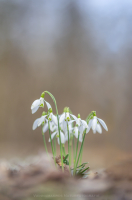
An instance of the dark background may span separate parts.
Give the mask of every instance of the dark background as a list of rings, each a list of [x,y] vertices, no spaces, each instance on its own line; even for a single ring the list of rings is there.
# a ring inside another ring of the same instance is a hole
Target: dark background
[[[109,130],[107,133],[104,129],[102,134],[93,134],[91,130],[87,135],[85,143],[83,161],[90,161],[90,166],[95,167],[104,167],[120,161],[131,156],[132,146],[131,147],[132,135],[132,117],[131,113],[132,109],[132,35],[132,2],[128,0],[124,1],[114,0],[101,1],[95,0],[37,0],[17,0],[0,0],[0,106],[0,153],[1,159],[7,158],[18,157],[24,158],[30,155],[37,154],[40,150],[44,151],[42,136],[40,127],[32,132],[32,125],[35,119],[41,116],[42,108],[32,116],[30,108],[33,101],[39,98],[41,93],[45,90],[50,91],[55,97],[57,101],[59,112],[61,115],[65,106],[69,106],[75,116],[80,113],[83,120],[92,110],[96,110],[97,116],[105,121]],[[46,94],[45,99],[53,105],[52,101]],[[48,141],[48,133],[46,133],[46,138]]]

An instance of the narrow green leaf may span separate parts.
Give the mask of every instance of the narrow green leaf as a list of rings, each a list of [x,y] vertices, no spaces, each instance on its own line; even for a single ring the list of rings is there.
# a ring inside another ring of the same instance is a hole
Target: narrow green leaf
[[[69,155],[68,153],[63,160],[64,163],[65,159],[66,161]]]

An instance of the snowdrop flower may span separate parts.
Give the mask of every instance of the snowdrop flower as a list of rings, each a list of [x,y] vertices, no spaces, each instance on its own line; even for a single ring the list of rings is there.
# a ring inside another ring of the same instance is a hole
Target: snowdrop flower
[[[41,95],[40,99],[35,100],[32,104],[31,106],[32,114],[34,114],[39,108],[40,107],[44,107],[44,101],[46,103],[48,110],[52,107],[51,106],[48,102],[44,100],[44,94],[45,96],[44,91]]]
[[[56,126],[57,124],[57,117],[53,114],[52,109],[51,107],[49,110],[49,115],[48,120],[55,123]]]
[[[84,119],[83,121],[80,117],[80,114],[78,114],[78,118],[74,115],[70,114],[76,122],[76,126],[77,124],[79,128],[80,127],[83,126],[84,130],[86,128],[87,130],[88,126],[87,123]]]
[[[79,141],[82,142],[83,137],[83,133],[85,129],[85,127],[84,126],[80,126],[80,128],[77,124],[74,128],[73,132],[75,137],[78,139],[78,134],[79,136]]]
[[[59,119],[59,123],[62,130],[64,131],[65,135],[68,135],[67,126],[69,127],[69,135],[71,133],[72,125],[72,123],[76,120],[71,120],[70,117],[69,109],[67,106],[65,109],[64,107],[64,112],[62,114]]]
[[[70,121],[70,116],[69,109],[70,108],[66,107],[65,106],[63,114],[61,115],[59,119],[59,123],[63,123],[61,122],[65,121],[67,122]]]
[[[96,132],[96,131],[100,133],[101,135],[102,131],[101,124],[105,130],[108,131],[107,125],[105,123],[102,119],[98,118],[96,117],[98,116],[94,116],[93,119],[92,118],[89,122],[89,127],[92,128],[94,135]]]
[[[51,139],[53,139],[56,135],[57,139],[59,145],[60,144],[59,137],[59,132],[58,127],[57,125],[54,131],[51,135]],[[64,133],[60,130],[61,143],[64,144],[65,142],[65,138]],[[49,141],[50,143],[50,139],[49,137]]]
[[[89,128],[85,120],[83,120],[80,118],[80,114],[78,114],[78,118],[74,115],[71,114],[71,116],[75,119],[76,123],[76,125],[74,129],[74,135],[77,139],[79,134],[79,141],[82,142],[83,136],[83,134],[84,130]]]
[[[36,119],[33,124],[32,130],[33,129],[34,130],[42,124],[48,121],[46,121],[46,116],[47,116],[45,112],[43,112],[41,117]]]

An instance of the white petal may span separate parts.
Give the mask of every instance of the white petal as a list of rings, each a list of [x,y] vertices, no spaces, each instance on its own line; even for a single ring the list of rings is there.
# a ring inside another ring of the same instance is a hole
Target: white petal
[[[47,115],[43,115],[45,116],[41,116],[41,118],[39,118],[38,125],[39,126],[44,122],[45,118]]]
[[[35,100],[32,104],[31,107],[31,109],[32,109],[40,105],[40,99]]]
[[[56,129],[57,132],[58,128],[57,125],[54,124],[54,122],[49,122],[50,126],[50,129],[53,133]]]
[[[68,121],[70,120],[70,116],[69,112],[66,112],[65,116],[66,114],[65,118],[67,122]]]
[[[74,128],[71,126],[69,126],[69,133],[71,134]]]
[[[73,123],[75,120],[72,120],[68,121],[68,123],[69,125]]]
[[[81,120],[81,121],[85,128],[88,128],[87,122],[85,120]]]
[[[44,107],[44,98],[40,97],[40,106],[42,104]]]
[[[78,126],[78,129],[81,135],[82,133],[83,135],[84,128],[83,130],[83,126],[82,124],[79,128]]]
[[[95,130],[93,130],[94,135],[96,132],[96,128]]]
[[[99,121],[105,130],[108,131],[107,125],[105,123],[102,119],[98,118]]]
[[[64,113],[60,116],[59,121],[59,123],[62,123],[65,119],[65,113]]]
[[[43,133],[45,133],[48,129],[48,123],[45,123],[43,127]]]
[[[92,125],[92,118],[89,122],[88,126],[89,126],[90,129]]]
[[[102,129],[99,123],[98,122],[96,128],[97,132],[101,134],[102,133]]]
[[[35,107],[32,109],[32,114],[34,114],[39,108],[39,106]]]
[[[54,115],[52,115],[52,120],[57,126],[57,117]]]
[[[86,135],[90,130],[89,125],[86,131]]]
[[[83,138],[81,133],[79,136],[79,141],[82,142]]]
[[[63,121],[62,125],[62,129],[66,134],[67,130],[67,122],[65,121]]]
[[[78,128],[76,126],[74,129],[75,133],[74,134],[77,139],[78,137]]]
[[[77,118],[76,124],[79,126],[81,126],[81,118]]]
[[[60,131],[61,143],[65,143],[65,138],[63,133],[61,132],[63,131]]]
[[[92,130],[95,131],[96,129],[97,121],[97,117],[95,115],[92,121]]]
[[[68,136],[67,131],[64,136],[65,137],[65,141],[68,141]]]
[[[59,146],[60,144],[59,138],[58,137],[57,139]]]
[[[57,133],[57,131],[55,131],[55,132],[51,134],[51,138],[52,140]],[[50,139],[49,137],[49,141],[50,143]]]
[[[49,111],[50,108],[52,108],[50,104],[46,101],[44,100]]]
[[[73,118],[76,122],[78,119],[75,115],[70,114]]]
[[[38,126],[38,122],[39,118],[34,121],[32,129],[35,130]]]

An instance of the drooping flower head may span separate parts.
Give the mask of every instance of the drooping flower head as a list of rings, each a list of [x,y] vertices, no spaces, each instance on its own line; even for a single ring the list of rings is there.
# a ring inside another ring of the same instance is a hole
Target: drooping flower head
[[[74,115],[70,115],[75,119],[76,123],[76,126],[74,128],[74,134],[77,139],[78,137],[79,134],[79,141],[82,142],[83,133],[85,129],[88,129],[88,126],[86,121],[81,119],[80,114],[78,114],[78,118]]]
[[[46,122],[47,113],[45,112],[43,112],[41,117],[36,119],[33,124],[33,128],[32,126],[33,130],[34,130],[38,127],[43,124],[43,126]]]
[[[48,119],[48,121],[53,122],[54,122],[55,125],[57,125],[57,117],[53,114],[52,109],[51,107],[48,112],[49,112]]]
[[[40,98],[34,101],[31,106],[32,114],[34,114],[39,108],[40,107],[44,107],[44,101],[46,103],[48,110],[52,107],[51,106],[48,102],[44,100],[45,93],[43,92],[40,97]]]
[[[89,123],[89,128],[92,128],[94,135],[96,132],[96,131],[101,134],[102,133],[102,129],[101,124],[105,130],[108,131],[107,125],[106,125],[104,121],[96,116],[96,112],[94,110],[93,115],[90,120]]]
[[[69,131],[69,136],[70,138],[73,129],[72,124],[75,120],[71,120],[70,114],[69,111],[69,107],[65,107],[63,112],[59,119],[60,126],[65,135],[65,139],[67,142],[68,138],[68,133]],[[68,128],[70,130],[67,130],[67,126]]]

